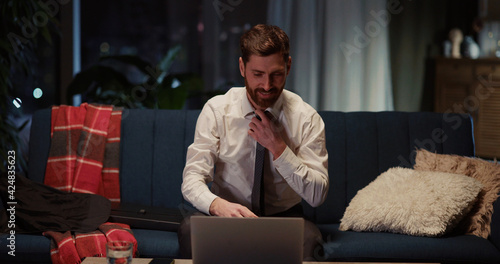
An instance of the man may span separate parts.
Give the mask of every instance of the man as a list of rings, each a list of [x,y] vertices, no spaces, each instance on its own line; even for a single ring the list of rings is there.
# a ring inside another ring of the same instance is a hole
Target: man
[[[201,112],[197,122],[194,143],[188,148],[186,164],[183,175],[182,192],[185,199],[191,203],[201,212],[208,215],[231,217],[283,216],[303,216],[301,202],[302,198],[312,206],[317,207],[325,200],[329,185],[327,168],[328,164],[328,157],[325,145],[324,123],[316,111],[297,95],[284,89],[287,77],[290,71],[292,61],[289,55],[289,42],[287,34],[276,26],[257,25],[244,34],[239,41],[242,55],[239,59],[239,69],[245,81],[245,88],[232,88],[224,95],[214,97],[208,101]],[[304,259],[311,259],[321,239],[321,235],[315,225],[306,220],[304,242]],[[255,202],[255,193],[260,188],[254,188],[255,169],[258,147],[264,152],[262,200]],[[188,218],[180,227],[179,236],[181,251],[186,257],[190,257],[189,222]],[[206,185],[212,181],[211,189]]]

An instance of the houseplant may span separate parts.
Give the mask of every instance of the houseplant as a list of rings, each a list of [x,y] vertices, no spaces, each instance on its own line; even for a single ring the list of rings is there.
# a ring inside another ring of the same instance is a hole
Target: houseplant
[[[57,12],[55,6],[50,6],[43,1],[33,0],[20,1],[14,0],[4,0],[0,2],[0,18],[1,22],[0,27],[0,94],[2,95],[0,101],[0,143],[2,162],[0,172],[5,172],[7,169],[8,152],[12,153],[15,152],[16,164],[16,169],[21,170],[25,169],[26,163],[21,152],[21,142],[18,134],[26,125],[28,120],[19,126],[12,120],[12,116],[20,116],[20,110],[12,106],[12,102],[15,89],[13,82],[14,74],[22,72],[27,76],[34,75],[37,56],[36,51],[40,38],[52,45],[52,35],[59,32],[58,27],[58,22],[55,16]]]
[[[157,65],[153,65],[136,55],[128,55],[106,56],[101,57],[97,63],[89,68],[78,73],[68,87],[67,93],[68,95],[67,101],[71,102],[74,95],[78,94],[82,96],[82,101],[88,102],[108,104],[133,108],[175,109],[179,109],[183,108],[189,96],[199,94],[203,89],[203,81],[199,75],[192,73],[171,73],[171,67],[181,50],[180,46],[172,47]],[[131,71],[138,72],[139,77],[132,81],[129,75]]]

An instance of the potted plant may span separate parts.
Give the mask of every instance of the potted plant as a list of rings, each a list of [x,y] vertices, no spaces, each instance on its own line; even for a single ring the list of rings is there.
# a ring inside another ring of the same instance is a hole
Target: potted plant
[[[78,94],[82,96],[82,101],[115,105],[130,108],[178,109],[183,108],[188,98],[201,93],[203,89],[203,81],[199,75],[193,73],[171,74],[170,69],[176,58],[181,50],[181,46],[174,46],[168,52],[157,65],[153,65],[147,62],[138,56],[132,55],[104,56],[99,59],[98,63],[85,70],[78,73],[68,87],[68,102],[72,101],[73,96]],[[140,81],[134,81],[129,78],[128,73],[132,70],[139,72],[140,77]]]
[[[49,43],[52,44],[52,33],[59,32],[57,28],[58,23],[53,14],[55,9],[47,6],[43,1],[33,0],[20,1],[14,0],[5,0],[0,2],[0,20],[2,21],[0,27],[0,94],[2,95],[0,101],[0,143],[2,162],[0,172],[7,172],[7,163],[9,159],[13,159],[11,153],[15,153],[15,165],[16,170],[24,170],[26,167],[26,163],[21,152],[21,142],[19,136],[19,132],[27,125],[27,121],[18,126],[13,120],[13,116],[17,116],[21,114],[19,109],[15,108],[12,103],[15,98],[12,97],[15,91],[13,83],[13,73],[21,71],[27,76],[33,75],[35,70],[34,64],[36,60],[37,56],[35,51],[38,45],[39,38],[42,38]]]

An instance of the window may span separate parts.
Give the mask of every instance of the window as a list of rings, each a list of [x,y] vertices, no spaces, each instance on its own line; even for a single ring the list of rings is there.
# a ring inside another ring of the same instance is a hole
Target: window
[[[155,65],[173,48],[180,44],[181,50],[171,69],[171,73],[192,73],[197,74],[203,78],[205,95],[203,100],[193,100],[185,107],[192,108],[200,108],[207,97],[213,95],[215,91],[224,92],[233,85],[244,85],[238,69],[239,45],[239,38],[245,30],[258,23],[265,23],[267,15],[267,1],[263,0],[255,1],[200,0],[178,1],[174,0],[152,1],[116,0],[110,1],[86,0],[81,2],[81,46],[82,70],[87,69],[98,62],[100,57],[104,55],[135,55],[150,63]],[[132,81],[139,82],[142,77],[131,69],[126,69],[128,78]]]

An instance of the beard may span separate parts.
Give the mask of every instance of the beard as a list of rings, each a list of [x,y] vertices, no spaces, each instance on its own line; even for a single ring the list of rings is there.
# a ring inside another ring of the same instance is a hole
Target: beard
[[[259,107],[263,109],[265,109],[272,106],[278,99],[282,92],[284,88],[285,84],[283,84],[283,86],[279,88],[277,87],[273,87],[266,92],[268,92],[272,93],[272,96],[268,98],[263,98],[259,97],[258,93],[260,92],[264,92],[266,91],[262,88],[256,88],[250,87],[246,78],[244,78],[245,82],[245,85],[247,93],[255,104]]]

